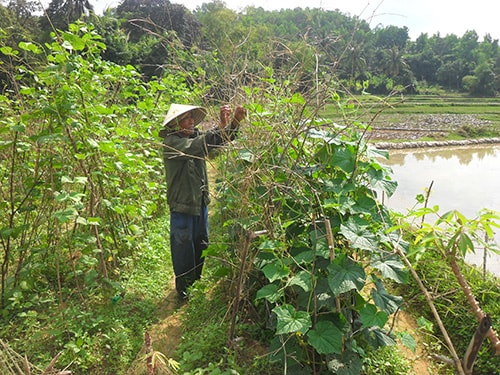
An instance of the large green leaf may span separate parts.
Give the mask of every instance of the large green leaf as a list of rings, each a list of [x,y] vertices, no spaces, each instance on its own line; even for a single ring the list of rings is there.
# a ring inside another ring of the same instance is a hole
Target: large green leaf
[[[255,155],[249,150],[245,149],[239,151],[238,156],[240,160],[243,160],[250,163],[253,163],[255,159]]]
[[[338,256],[328,267],[328,284],[332,292],[336,295],[355,289],[359,291],[365,286],[366,275],[363,267],[345,256]]]
[[[283,247],[283,243],[279,241],[275,240],[265,240],[259,245],[259,249],[262,250],[274,250],[279,249]]]
[[[388,197],[392,196],[396,190],[398,185],[397,181],[391,180],[391,178],[388,174],[387,171],[380,166],[372,163],[370,168],[368,169],[367,173],[371,178],[370,184],[373,189],[378,189],[384,191]]]
[[[461,232],[457,239],[458,247],[461,257],[465,257],[467,253],[476,251],[474,249],[474,245],[469,235],[465,233]]]
[[[279,280],[285,278],[289,273],[289,268],[282,265],[275,262],[276,263],[272,263],[265,265],[262,269],[266,277],[271,283],[276,280]]]
[[[314,261],[315,253],[310,247],[293,247],[290,252],[293,258],[293,262],[297,264],[310,264]]]
[[[356,201],[350,197],[345,195],[343,195],[339,197],[334,199],[328,198],[330,199],[325,199],[323,206],[326,209],[333,208],[339,211],[339,213],[344,215],[345,214],[351,212],[356,205]]]
[[[257,291],[256,296],[256,301],[261,299],[265,299],[272,303],[275,303],[280,300],[283,295],[283,290],[278,288],[279,287],[275,284],[268,284],[263,287],[259,290]]]
[[[277,323],[276,334],[284,334],[289,333],[300,332],[304,334],[311,326],[311,321],[310,317],[308,313],[304,311],[296,311],[293,306],[287,304],[275,307],[272,311],[276,314],[277,318]]]
[[[375,304],[385,312],[389,314],[395,313],[403,301],[402,297],[389,294],[386,290],[382,283],[379,279],[375,279],[376,288],[371,288],[371,295]]]
[[[346,149],[338,149],[340,150],[336,150],[331,164],[334,166],[338,166],[339,167],[346,172],[349,173],[353,172],[355,164],[355,156],[357,156],[350,151]]]
[[[395,340],[383,330],[377,326],[368,327],[368,329],[364,329],[363,332],[367,341],[368,341],[369,345],[375,349],[377,349],[381,347],[395,345]]]
[[[332,136],[330,132],[326,130],[322,129],[320,129],[310,128],[307,133],[308,137],[317,139],[321,139],[330,143],[340,144],[340,142],[337,137],[333,139],[333,142],[329,142],[332,140]]]
[[[319,321],[314,329],[310,330],[308,334],[308,342],[316,349],[318,353],[323,354],[329,354],[333,353],[342,354],[342,343],[343,343],[341,330],[330,321]]]
[[[364,220],[357,219],[350,217],[346,223],[341,225],[340,229],[340,233],[348,240],[353,248],[364,250],[374,251],[378,249],[378,242],[375,236],[371,231],[369,226],[365,224]]]
[[[392,255],[384,258],[380,257],[374,258],[371,263],[371,267],[380,271],[384,277],[389,278],[399,283],[406,283],[408,279],[408,273],[403,262],[399,258]]]
[[[330,250],[327,238],[323,234],[318,232],[319,231],[311,231],[310,234],[310,238],[316,255],[321,256],[326,259],[330,259]]]
[[[287,283],[287,286],[291,286],[296,285],[300,287],[306,292],[310,291],[312,287],[312,276],[310,272],[303,270],[298,273],[289,279]]]
[[[383,328],[387,322],[388,318],[388,314],[383,311],[378,311],[376,306],[372,304],[368,304],[359,310],[361,320],[364,326],[367,327],[377,326]]]
[[[0,238],[2,239],[6,239],[10,237],[14,239],[17,239],[22,232],[29,229],[31,225],[27,224],[24,224],[19,226],[13,227],[4,227],[0,228]]]
[[[334,374],[339,375],[358,375],[361,373],[362,365],[362,360],[357,353],[351,350],[345,350],[341,356],[333,356],[333,358],[329,359],[328,365],[328,369]]]
[[[415,354],[416,353],[417,345],[416,339],[408,332],[404,331],[406,332],[401,332],[396,334],[396,335],[404,346],[410,350]]]
[[[71,207],[66,209],[65,209],[55,212],[54,215],[58,220],[61,223],[66,223],[70,221],[76,217],[77,213],[76,209],[75,209]]]

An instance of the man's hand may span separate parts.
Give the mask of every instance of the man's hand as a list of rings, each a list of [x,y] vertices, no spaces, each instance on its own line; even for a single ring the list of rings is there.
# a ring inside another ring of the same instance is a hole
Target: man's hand
[[[222,105],[220,109],[220,119],[219,128],[223,129],[224,128],[230,123],[231,113],[231,107],[228,105]]]
[[[241,106],[237,106],[235,111],[234,118],[238,123],[246,117],[247,112],[245,108]]]
[[[229,125],[230,122],[233,127],[238,126],[240,121],[246,118],[247,112],[245,108],[241,106],[237,106],[234,115],[232,124],[231,121],[231,109],[230,105],[223,105],[220,109],[220,120],[219,127],[222,129]]]

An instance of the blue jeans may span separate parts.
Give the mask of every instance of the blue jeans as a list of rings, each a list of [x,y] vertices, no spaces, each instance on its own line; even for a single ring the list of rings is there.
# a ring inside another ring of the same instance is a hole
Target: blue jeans
[[[171,254],[175,277],[175,284],[177,292],[181,298],[185,298],[187,289],[197,280],[200,279],[204,262],[202,253],[208,246],[208,209],[206,205],[201,207],[200,215],[192,215],[176,212],[170,212],[170,238]]]

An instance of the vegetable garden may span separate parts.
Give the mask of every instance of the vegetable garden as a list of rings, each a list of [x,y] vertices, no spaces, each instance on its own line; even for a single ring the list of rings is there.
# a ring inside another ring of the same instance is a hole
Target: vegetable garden
[[[338,125],[319,115],[326,104],[335,106],[341,116],[350,99],[339,95],[334,82],[324,81],[311,92],[300,93],[293,82],[276,80],[270,68],[265,75],[234,92],[234,101],[244,104],[251,113],[238,142],[217,155],[212,164],[216,168],[213,242],[205,254],[214,265],[208,278],[215,281],[212,288],[224,290],[226,311],[216,333],[226,349],[210,365],[197,357],[197,369],[186,355],[181,363],[187,373],[227,373],[238,365],[241,338],[261,339],[268,352],[261,357],[270,373],[345,374],[369,373],[367,361],[380,348],[401,344],[415,350],[415,339],[407,332],[394,332],[391,323],[405,305],[397,287],[419,277],[412,270],[418,259],[430,249],[458,262],[483,234],[490,235],[500,220],[495,213],[485,212],[470,220],[457,213],[442,215],[429,208],[411,213],[417,218],[434,213],[440,217],[435,226],[423,226],[415,232],[381,203],[380,194],[391,195],[398,185],[381,161],[388,154],[369,145],[362,135],[369,125],[354,121]],[[113,64],[100,59],[101,40],[88,26],[77,24],[44,49],[32,43],[20,43],[20,50],[1,48],[17,68],[11,79],[15,90],[1,96],[0,233],[2,256],[2,335],[18,353],[26,353],[31,362],[47,365],[55,357],[59,368],[67,366],[74,374],[124,374],[143,345],[144,333],[155,320],[154,308],[169,282],[154,271],[168,251],[148,259],[147,239],[166,213],[158,127],[169,103],[199,101],[204,92],[180,73],[144,83],[133,67]],[[132,282],[135,269],[147,260],[150,273],[157,275],[157,288],[149,295]],[[35,67],[18,57],[46,54],[47,66]],[[454,352],[453,343],[446,341],[447,354]],[[461,368],[452,354],[452,367]]]

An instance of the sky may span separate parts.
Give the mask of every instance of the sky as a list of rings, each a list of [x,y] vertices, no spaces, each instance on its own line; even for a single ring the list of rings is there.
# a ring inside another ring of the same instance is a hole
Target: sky
[[[475,0],[471,1],[443,0],[225,0],[226,7],[240,12],[247,6],[261,7],[267,10],[279,10],[285,8],[293,9],[298,7],[321,8],[327,10],[338,10],[343,13],[352,16],[357,16],[368,21],[372,29],[379,25],[386,26],[392,25],[401,27],[408,26],[410,38],[414,40],[422,33],[426,33],[431,36],[437,33],[444,37],[449,34],[454,34],[460,37],[467,31],[474,30],[478,33],[480,42],[487,33],[495,39],[500,39],[500,2],[496,0]],[[106,7],[115,6],[121,1],[118,0],[91,0],[97,14],[101,14]],[[193,10],[209,0],[170,0],[171,2],[185,5],[188,9]]]

